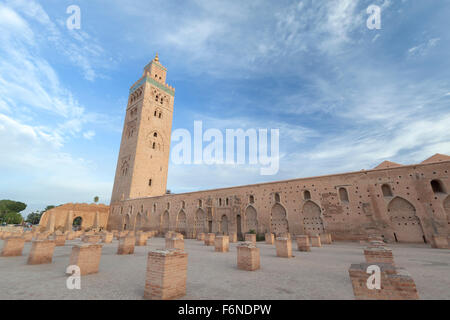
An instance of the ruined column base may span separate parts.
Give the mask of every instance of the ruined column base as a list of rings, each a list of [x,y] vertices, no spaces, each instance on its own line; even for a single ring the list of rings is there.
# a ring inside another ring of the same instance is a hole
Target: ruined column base
[[[184,251],[184,240],[179,238],[174,237],[169,239],[167,237],[165,240],[165,248],[168,249],[178,249]]]
[[[66,237],[64,234],[57,234],[59,235],[54,235],[55,245],[56,246],[63,246],[65,245]]]
[[[105,232],[104,232],[102,236],[102,242],[105,243],[112,243],[113,239],[113,233]]]
[[[306,235],[298,235],[296,238],[297,245],[298,249],[298,251],[307,252],[311,251],[309,237]]]
[[[184,251],[177,249],[169,249],[165,250],[156,250],[148,253],[147,270],[144,297],[145,299],[160,300],[167,300],[179,298],[185,296],[186,292],[187,268],[187,259],[188,255]]]
[[[249,271],[252,271],[260,269],[260,249],[256,247],[254,243],[250,242],[244,242],[237,246],[237,265],[238,269]]]
[[[145,246],[147,245],[147,241],[148,239],[146,234],[144,233],[138,233],[138,235],[136,237],[136,246]]]
[[[290,258],[292,257],[292,244],[291,240],[287,238],[280,237],[275,240],[276,249],[277,257]]]
[[[91,234],[87,234],[89,235],[84,235],[82,239],[83,242],[88,243],[95,244],[101,242],[101,236],[99,235]]]
[[[98,244],[83,244],[81,245],[75,245],[72,249],[69,265],[77,265],[80,269],[80,275],[84,275],[98,273],[100,260],[101,259],[102,245]]]
[[[365,249],[364,250],[364,254],[366,262],[367,263],[375,264],[378,263],[383,263],[390,264],[394,266],[395,266],[392,250],[385,247],[377,246],[373,247],[369,247]]]
[[[349,274],[352,284],[355,299],[360,300],[413,300],[420,299],[414,282],[410,275],[403,269],[394,267],[393,265],[380,263],[373,264],[365,263],[359,264],[352,264],[349,270]],[[370,265],[376,265],[380,267],[381,271],[381,284],[380,289],[369,289],[367,285],[367,281],[370,276],[366,271]]]
[[[236,243],[237,241],[237,234],[236,232],[232,232],[230,233],[229,234],[229,243]]]
[[[321,243],[320,237],[317,235],[312,235],[314,236],[310,236],[311,246],[314,247],[320,247],[322,246]]]
[[[3,248],[1,254],[2,257],[4,257],[21,256],[24,246],[25,242],[25,238],[23,237],[19,237],[15,236],[13,237],[9,237],[4,240]]]
[[[205,233],[198,233],[197,236],[197,240],[200,241],[204,241],[205,239]]]
[[[217,236],[215,239],[215,251],[218,252],[228,252],[229,250],[229,237],[227,236]]]
[[[37,240],[32,242],[32,246],[31,250],[29,254],[27,263],[30,265],[41,264],[45,264],[52,263],[52,261],[55,245],[55,240]]]
[[[332,244],[331,234],[328,233],[324,233],[319,235],[321,243],[322,244]]]
[[[274,243],[274,234],[272,233],[266,233],[265,236],[265,243],[268,244],[273,245]]]
[[[247,233],[246,235],[245,233],[245,242],[253,242],[251,243],[256,244],[256,234],[251,234]]]
[[[447,236],[433,235],[431,243],[432,248],[441,249],[448,249],[449,247],[449,242]]]
[[[136,241],[135,237],[130,235],[130,236],[121,237],[119,240],[119,242],[117,254],[120,255],[134,254],[135,242]]]
[[[207,246],[214,246],[215,244],[215,234],[213,233],[208,233],[207,235],[206,233],[204,240],[204,244]]]

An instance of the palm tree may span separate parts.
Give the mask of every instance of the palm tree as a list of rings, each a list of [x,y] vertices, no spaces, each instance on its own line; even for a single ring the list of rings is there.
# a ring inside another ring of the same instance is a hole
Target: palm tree
[[[97,196],[94,197],[94,201],[96,204],[99,200],[99,197]]]

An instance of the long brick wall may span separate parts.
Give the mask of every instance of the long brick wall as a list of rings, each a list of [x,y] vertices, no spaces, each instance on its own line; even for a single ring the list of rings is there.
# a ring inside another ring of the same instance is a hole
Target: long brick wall
[[[111,203],[107,228],[121,230],[127,221],[126,228],[130,230],[152,230],[160,232],[167,230],[175,230],[193,239],[198,233],[237,233],[239,237],[254,229],[258,234],[273,233],[277,236],[283,233],[312,235],[326,233],[330,233],[334,240],[363,240],[373,233],[382,234],[385,240],[393,242],[430,243],[436,234],[448,238],[450,225],[450,181],[449,177],[450,161],[394,167],[340,174],[237,187],[120,201]],[[439,183],[444,192],[433,190],[432,181]]]

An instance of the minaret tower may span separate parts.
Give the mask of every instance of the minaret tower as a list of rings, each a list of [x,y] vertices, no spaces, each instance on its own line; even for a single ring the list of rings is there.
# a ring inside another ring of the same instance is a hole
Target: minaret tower
[[[166,190],[170,145],[175,89],[166,83],[166,75],[167,69],[160,64],[157,53],[155,58],[145,67],[142,77],[130,88],[128,101],[113,189],[111,203],[122,200],[145,197],[160,196],[165,194]]]

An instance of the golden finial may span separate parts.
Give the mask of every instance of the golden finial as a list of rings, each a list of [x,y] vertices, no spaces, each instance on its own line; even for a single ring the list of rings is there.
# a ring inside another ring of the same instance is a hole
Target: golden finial
[[[158,53],[156,53],[156,55],[154,59],[154,61],[158,62],[159,60]]]

